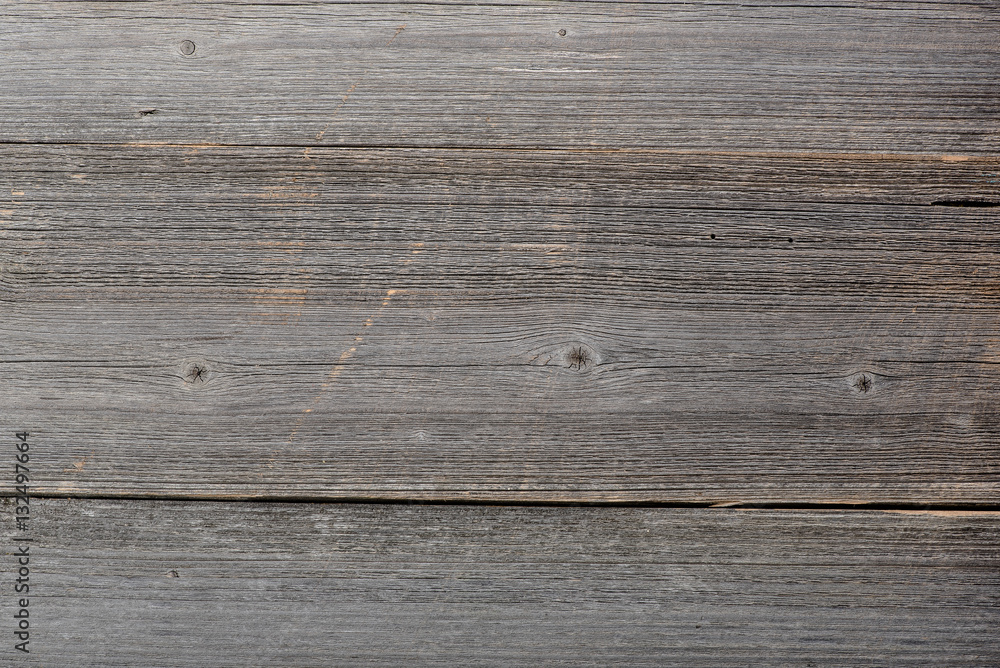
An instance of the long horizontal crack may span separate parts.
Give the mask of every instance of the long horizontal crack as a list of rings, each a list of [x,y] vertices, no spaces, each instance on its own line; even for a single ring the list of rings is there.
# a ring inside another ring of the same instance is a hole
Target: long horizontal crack
[[[953,155],[934,153],[880,153],[740,150],[724,151],[701,149],[653,148],[644,147],[533,145],[421,145],[363,143],[319,144],[313,142],[291,143],[224,143],[202,142],[135,142],[0,140],[0,145],[33,146],[70,146],[120,148],[137,148],[262,149],[302,149],[338,151],[345,150],[367,150],[485,152],[535,152],[597,154],[659,154],[663,155],[746,158],[857,161],[886,162],[966,162],[1000,164],[1000,155],[981,154]]]

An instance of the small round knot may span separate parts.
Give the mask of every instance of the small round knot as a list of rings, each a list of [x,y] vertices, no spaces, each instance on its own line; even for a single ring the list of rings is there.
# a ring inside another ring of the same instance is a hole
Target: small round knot
[[[189,362],[184,366],[183,373],[183,377],[186,383],[191,384],[202,384],[207,382],[209,377],[209,371],[207,365],[203,362]]]
[[[179,46],[180,53],[186,56],[193,55],[196,49],[196,46],[194,42],[190,40],[183,40]]]
[[[558,35],[562,37],[566,36],[567,32],[565,29],[561,29],[559,30],[558,31]]]
[[[574,346],[570,351],[568,355],[569,369],[582,370],[588,366],[592,361],[592,357],[587,349],[582,346]]]
[[[856,391],[861,394],[866,394],[874,388],[874,381],[872,377],[865,373],[860,373],[854,380],[853,386]]]

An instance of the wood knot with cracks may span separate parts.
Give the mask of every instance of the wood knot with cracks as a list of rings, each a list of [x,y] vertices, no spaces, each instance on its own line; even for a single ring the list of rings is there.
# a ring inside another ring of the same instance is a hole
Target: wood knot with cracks
[[[866,394],[874,387],[874,381],[868,374],[862,373],[856,377],[853,387],[861,394]]]
[[[183,369],[183,377],[186,383],[191,384],[202,384],[207,382],[209,378],[209,370],[207,364],[203,362],[188,362]]]
[[[572,348],[568,356],[569,364],[569,369],[581,370],[588,366],[591,363],[592,359],[588,351],[582,346],[577,346]]]

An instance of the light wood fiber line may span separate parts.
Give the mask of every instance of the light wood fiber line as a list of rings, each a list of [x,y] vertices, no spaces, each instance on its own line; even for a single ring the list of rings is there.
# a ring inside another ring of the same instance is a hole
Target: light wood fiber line
[[[62,500],[36,500],[36,569],[45,584],[31,614],[46,622],[38,634],[38,665],[131,666],[525,665],[735,666],[778,665],[988,666],[1000,660],[994,632],[1000,619],[995,602],[1000,579],[997,513],[917,513],[581,508],[527,508]]]

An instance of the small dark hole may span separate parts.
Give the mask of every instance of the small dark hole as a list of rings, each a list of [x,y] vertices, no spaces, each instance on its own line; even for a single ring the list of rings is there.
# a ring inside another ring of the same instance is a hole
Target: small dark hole
[[[968,207],[996,207],[1000,206],[1000,202],[995,202],[983,200],[961,199],[956,199],[954,200],[938,200],[931,203],[932,206]]]
[[[794,241],[794,239],[793,238],[789,238],[788,241],[789,243],[793,243]]]
[[[716,235],[714,233],[710,235],[711,240],[712,239],[716,239]]]

